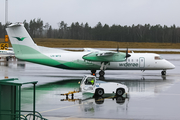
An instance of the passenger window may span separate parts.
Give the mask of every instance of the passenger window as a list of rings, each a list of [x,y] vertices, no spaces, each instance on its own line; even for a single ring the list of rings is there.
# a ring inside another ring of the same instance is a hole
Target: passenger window
[[[133,58],[131,61],[133,62]]]
[[[130,59],[128,59],[128,62],[130,62]]]
[[[135,61],[138,62],[138,59]]]

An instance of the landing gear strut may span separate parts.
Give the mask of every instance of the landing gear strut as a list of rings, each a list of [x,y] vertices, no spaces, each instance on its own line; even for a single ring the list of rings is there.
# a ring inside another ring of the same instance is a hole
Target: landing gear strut
[[[107,67],[108,62],[102,62],[101,65],[100,69],[99,76],[100,79],[104,79],[105,72],[104,72],[106,69],[106,65]],[[97,76],[96,75],[96,70],[91,70],[91,75]]]
[[[162,75],[166,75],[166,71],[164,69],[161,73]]]
[[[106,69],[106,65],[107,67],[108,62],[102,62],[101,65],[100,69],[101,71],[99,73],[100,77],[99,75],[100,78],[104,78],[105,72],[104,72]]]

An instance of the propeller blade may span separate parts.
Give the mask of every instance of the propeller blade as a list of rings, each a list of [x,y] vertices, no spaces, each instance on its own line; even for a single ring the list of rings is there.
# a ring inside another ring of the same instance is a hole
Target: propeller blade
[[[119,52],[119,46],[117,46],[117,50],[115,51]]]
[[[128,53],[128,48],[127,46],[126,53],[126,57]]]
[[[132,55],[128,54],[128,49],[127,47],[126,54],[126,61],[127,59],[127,58],[131,56]]]

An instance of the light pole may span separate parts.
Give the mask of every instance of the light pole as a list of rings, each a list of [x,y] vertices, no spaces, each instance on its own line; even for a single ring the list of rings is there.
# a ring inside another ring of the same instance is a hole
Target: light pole
[[[8,22],[8,0],[5,0],[5,24],[9,23]]]
[[[5,0],[5,27],[7,27],[8,23],[8,0]],[[8,36],[5,30],[4,34],[5,32],[5,42],[6,42],[10,41],[9,40]],[[7,44],[9,43],[5,43]],[[8,48],[7,47],[7,49],[8,49]]]

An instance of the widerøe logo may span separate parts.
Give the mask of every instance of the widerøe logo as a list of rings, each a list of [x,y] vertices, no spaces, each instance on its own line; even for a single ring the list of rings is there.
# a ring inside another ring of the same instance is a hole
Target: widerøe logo
[[[13,37],[15,38],[19,41],[23,41],[26,37]]]

